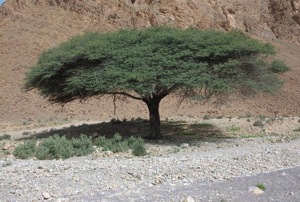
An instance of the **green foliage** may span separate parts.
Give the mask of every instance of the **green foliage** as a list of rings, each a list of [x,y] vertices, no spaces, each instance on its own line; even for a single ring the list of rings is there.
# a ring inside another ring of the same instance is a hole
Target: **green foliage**
[[[257,187],[263,191],[267,190],[266,189],[265,185],[261,183],[259,183],[255,186]]]
[[[140,144],[134,144],[132,149],[134,150],[132,151],[133,155],[138,156],[143,156],[147,155],[146,149],[145,149],[144,145]]]
[[[292,131],[296,132],[300,132],[300,127],[297,128]]]
[[[4,135],[0,135],[0,141],[5,140],[10,140],[11,139],[11,135],[7,134],[2,134]]]
[[[22,159],[26,159],[34,156],[35,155],[36,141],[37,140],[28,140],[26,141],[22,144],[18,145],[15,149],[13,153],[13,155],[17,157],[18,158]]]
[[[204,115],[203,118],[203,120],[207,120],[211,118],[211,116],[209,115]]]
[[[275,73],[280,73],[287,72],[290,68],[285,64],[281,61],[277,60],[276,60],[272,62],[270,66],[270,70]]]
[[[264,125],[264,124],[263,120],[258,120],[254,122],[253,125],[254,126],[259,127],[263,127]]]
[[[134,155],[139,156],[146,155],[146,150],[144,146],[144,141],[143,139],[139,137],[140,138],[131,137],[127,139],[123,140],[119,133],[115,134],[113,138],[106,138],[103,136],[101,136],[97,138],[94,140],[94,144],[98,146],[103,148],[103,150],[108,151],[112,151],[113,153],[122,152],[129,151],[127,150],[132,149]]]
[[[131,29],[105,33],[89,33],[76,37],[49,50],[41,55],[36,65],[27,73],[25,86],[28,90],[36,88],[47,98],[51,101],[65,103],[75,100],[107,94],[121,95],[144,101],[147,105],[151,114],[150,129],[152,138],[161,138],[160,130],[159,101],[171,93],[178,93],[182,98],[207,99],[214,95],[229,93],[238,90],[245,93],[260,91],[274,93],[283,84],[278,79],[275,73],[285,65],[281,61],[269,62],[265,57],[275,53],[274,47],[269,44],[265,44],[253,39],[238,31],[224,32],[199,30],[190,28],[185,30],[166,27],[154,27],[146,29]],[[121,123],[119,120],[112,123]]]
[[[37,147],[36,150],[36,156],[37,158],[42,160],[49,159],[58,159],[62,158],[63,159],[68,158],[74,155],[73,144],[72,146],[72,141],[68,140],[65,136],[60,137],[59,135],[55,135],[48,138],[43,139]]]
[[[231,132],[240,132],[241,130],[241,128],[237,126],[233,126],[227,129]]]
[[[212,127],[214,126],[210,123],[209,123],[203,122],[205,123],[197,123],[193,125],[196,126],[200,128],[207,128]]]
[[[122,121],[118,119],[112,118],[110,122],[113,124],[121,124],[122,122]]]
[[[83,156],[92,153],[94,151],[92,139],[86,136],[86,135],[82,135],[78,138],[72,138],[72,143],[74,151],[74,154],[77,156]]]
[[[55,102],[66,102],[76,99],[82,99],[92,96],[115,92],[137,93],[140,99],[152,95],[165,95],[177,91],[186,96],[190,96],[203,93],[207,96],[217,93],[227,93],[244,86],[269,92],[277,89],[280,84],[273,72],[278,72],[278,67],[282,67],[284,63],[276,61],[270,64],[262,56],[276,53],[270,44],[264,44],[248,37],[242,33],[236,31],[228,32],[206,31],[194,29],[183,30],[179,29],[162,27],[136,30],[123,30],[112,33],[89,33],[74,38],[62,44],[43,53],[34,67],[26,76],[26,85],[28,89],[35,88],[39,89],[43,95]]]
[[[55,135],[48,138],[42,139],[37,145],[35,140],[28,140],[16,147],[13,153],[17,158],[26,159],[34,156],[41,160],[52,159],[61,159],[59,158],[65,159],[74,156],[80,156],[89,154],[94,151],[92,142],[91,138],[87,137],[86,135],[82,135],[78,138],[73,138],[69,140],[64,136]]]

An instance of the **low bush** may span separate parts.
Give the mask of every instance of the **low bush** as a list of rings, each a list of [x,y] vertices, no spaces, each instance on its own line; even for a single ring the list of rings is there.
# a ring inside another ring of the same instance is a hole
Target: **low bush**
[[[283,61],[276,60],[272,62],[270,68],[271,71],[275,73],[281,73],[289,71],[289,67],[282,62]]]
[[[8,134],[2,134],[4,135],[0,135],[0,141],[3,140],[7,140],[11,139],[11,136]]]
[[[35,155],[36,141],[37,140],[28,140],[26,141],[22,144],[18,145],[15,149],[13,153],[13,155],[17,157],[18,158],[22,159],[26,159],[34,156]]]
[[[95,139],[94,142],[95,145],[98,146],[102,147],[104,151],[111,151],[114,153],[128,151],[129,149],[128,145],[126,141],[122,141],[122,137],[117,133],[118,134],[115,134],[113,138],[106,138],[102,136]]]
[[[259,127],[263,127],[264,125],[263,121],[262,120],[258,120],[254,122],[253,125],[254,126]]]
[[[94,151],[93,143],[92,139],[86,136],[87,135],[82,135],[78,138],[68,139],[64,136],[55,135],[50,137],[42,139],[38,142],[38,144],[36,140],[28,140],[21,144],[16,147],[13,153],[16,157],[22,159],[26,159],[31,157],[35,157],[40,160],[53,159],[65,159],[74,156],[81,156],[89,154]],[[124,152],[132,149],[133,154],[137,156],[142,156],[146,155],[146,150],[144,146],[144,139],[140,138],[131,137],[123,140],[120,134],[115,134],[113,138],[98,137],[94,140],[94,144],[103,148],[103,150],[115,152]]]
[[[107,138],[103,136],[101,136],[95,139],[94,142],[95,145],[103,148],[104,151],[112,151],[113,153],[129,151],[127,150],[132,149],[134,155],[138,156],[142,156],[146,155],[146,150],[144,146],[144,141],[143,139],[139,137],[139,138],[132,137],[123,140],[120,134],[116,133],[113,138]]]
[[[144,144],[141,144],[137,143],[133,145],[132,150],[132,154],[136,156],[143,156],[147,155],[146,148],[145,150]]]
[[[94,150],[91,138],[87,137],[86,135],[82,135],[78,138],[73,138],[69,140],[64,136],[55,135],[48,138],[43,138],[37,145],[35,140],[28,140],[16,147],[13,154],[18,158],[24,159],[32,157],[36,157],[36,158],[41,160],[52,159],[61,159],[59,158],[65,159],[74,156],[80,156],[89,154],[93,152]]]
[[[59,135],[55,135],[48,138],[43,139],[40,143],[36,148],[36,157],[41,160],[52,159],[58,159],[62,158],[63,159],[68,158],[75,155],[75,152],[72,143],[72,141],[65,138],[67,137],[64,136],[60,137]]]
[[[91,138],[86,136],[87,135],[82,135],[78,138],[74,138],[72,139],[72,143],[74,151],[74,154],[77,156],[83,156],[92,153],[94,150],[93,143]]]
[[[257,187],[263,191],[267,190],[266,189],[265,185],[261,183],[259,183],[255,186]]]

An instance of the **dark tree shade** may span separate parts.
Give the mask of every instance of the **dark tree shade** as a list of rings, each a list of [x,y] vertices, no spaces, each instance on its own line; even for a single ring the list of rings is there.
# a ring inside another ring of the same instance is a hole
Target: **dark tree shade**
[[[47,51],[41,55],[37,63],[27,75],[26,80],[26,89],[37,88],[45,97],[54,102],[66,103],[76,99],[80,99],[107,94],[123,95],[145,102],[149,108],[151,137],[156,138],[161,138],[159,111],[159,102],[166,96],[174,92],[178,92],[185,97],[198,95],[207,96],[223,93],[229,93],[242,88],[246,88],[268,92],[275,92],[281,85],[274,72],[286,66],[280,61],[270,62],[265,57],[275,53],[274,47],[250,38],[240,32],[234,31],[229,33],[213,31],[202,31],[195,29],[188,29],[184,30],[171,28],[156,27],[142,30],[123,30],[112,33],[89,33],[74,38],[58,46]]]

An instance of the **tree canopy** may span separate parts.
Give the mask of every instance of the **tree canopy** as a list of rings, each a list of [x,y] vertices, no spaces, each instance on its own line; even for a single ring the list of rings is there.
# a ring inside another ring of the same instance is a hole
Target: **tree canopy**
[[[66,103],[76,99],[85,99],[89,97],[107,94],[122,95],[145,102],[149,108],[151,136],[155,138],[160,138],[159,101],[171,93],[178,92],[185,97],[197,95],[208,96],[223,93],[229,93],[242,88],[246,88],[268,92],[275,92],[282,84],[277,78],[276,74],[287,67],[281,61],[271,61],[265,57],[276,53],[274,47],[269,44],[265,44],[253,39],[238,31],[227,32],[207,31],[192,29],[180,29],[161,27],[156,27],[140,30],[131,29],[105,33],[89,33],[75,37],[68,41],[43,53],[36,64],[27,75],[25,85],[28,90],[36,88],[50,101],[61,103]]]

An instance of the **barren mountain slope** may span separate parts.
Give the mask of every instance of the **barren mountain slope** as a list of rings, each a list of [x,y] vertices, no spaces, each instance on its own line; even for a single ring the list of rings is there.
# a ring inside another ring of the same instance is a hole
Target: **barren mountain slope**
[[[274,115],[274,111],[279,111],[279,115],[300,115],[300,82],[298,78],[300,74],[300,0],[205,0],[201,1],[193,0],[80,0],[70,1],[66,0],[7,0],[0,8],[0,129],[16,123],[26,121],[33,121],[53,119],[75,119],[106,120],[112,117],[147,117],[146,107],[141,103],[134,101],[126,103],[117,102],[117,114],[113,116],[113,103],[110,97],[86,101],[82,103],[76,102],[69,104],[62,109],[60,106],[52,105],[45,100],[36,92],[23,92],[22,87],[25,74],[30,66],[36,62],[39,54],[44,51],[71,37],[91,30],[100,31],[108,31],[126,27],[138,28],[164,24],[183,28],[191,26],[199,28],[227,30],[240,29],[259,39],[273,43],[278,49],[278,58],[282,59],[293,69],[281,76],[285,82],[285,86],[276,96],[260,95],[250,99],[245,99],[237,95],[232,96],[230,102],[217,107],[210,102],[203,105],[197,104],[193,106],[189,103],[183,103],[178,110],[175,98],[166,98],[163,102],[161,108],[161,116],[166,117],[179,115],[201,117],[205,114],[222,115],[244,115],[248,113],[255,115],[259,114]]]

